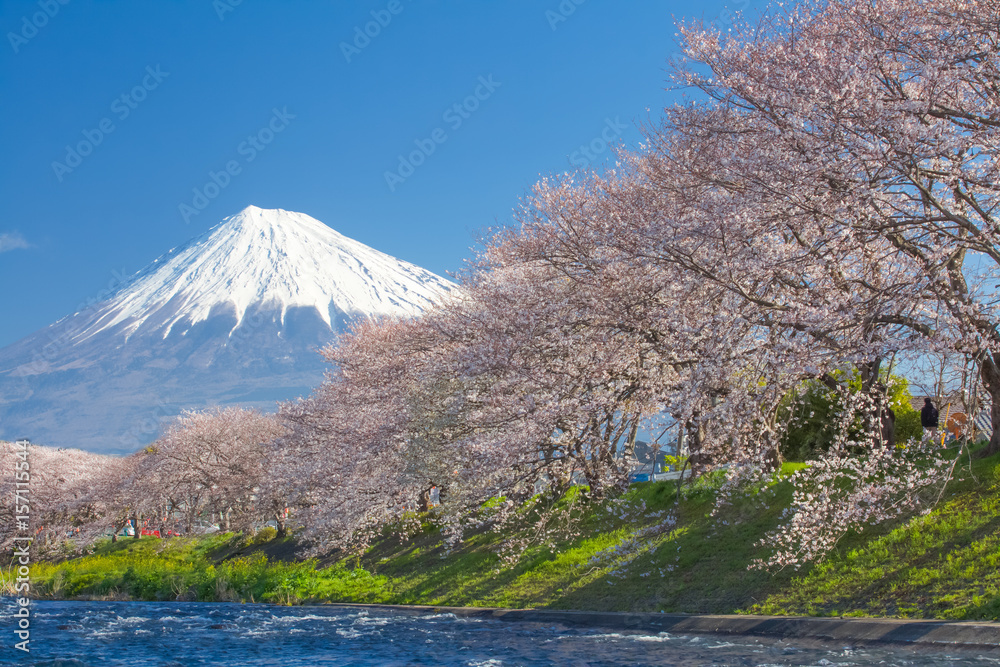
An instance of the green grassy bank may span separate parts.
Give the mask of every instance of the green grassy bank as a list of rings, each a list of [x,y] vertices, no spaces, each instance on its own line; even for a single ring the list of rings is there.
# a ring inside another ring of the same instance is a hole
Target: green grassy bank
[[[824,562],[799,571],[764,572],[746,569],[749,563],[768,554],[756,544],[777,522],[791,495],[787,483],[779,482],[761,493],[750,493],[711,517],[715,491],[710,479],[679,491],[672,481],[635,485],[625,500],[588,507],[576,535],[565,537],[552,548],[532,547],[512,566],[505,565],[494,549],[499,540],[517,536],[487,532],[470,535],[458,549],[448,553],[441,533],[428,517],[422,532],[406,540],[386,536],[359,558],[297,560],[294,539],[276,540],[263,533],[250,541],[234,534],[195,538],[125,540],[101,543],[91,555],[58,563],[40,563],[33,567],[33,590],[39,597],[174,600],[221,600],[289,603],[348,602],[682,612],[892,616],[917,618],[1000,619],[1000,457],[964,462],[935,511],[923,517],[845,537]],[[666,511],[679,517],[671,528],[661,525]],[[639,534],[642,548],[620,548]]]

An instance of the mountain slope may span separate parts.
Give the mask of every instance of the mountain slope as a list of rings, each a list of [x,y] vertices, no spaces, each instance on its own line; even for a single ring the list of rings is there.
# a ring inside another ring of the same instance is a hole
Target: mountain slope
[[[102,452],[128,452],[153,440],[163,419],[185,409],[215,404],[240,403],[271,409],[274,402],[304,394],[321,381],[324,365],[316,351],[358,317],[417,315],[442,299],[455,285],[425,270],[347,238],[305,214],[249,207],[188,243],[165,254],[133,276],[106,299],[0,350],[0,437],[30,437],[44,444],[80,447]]]

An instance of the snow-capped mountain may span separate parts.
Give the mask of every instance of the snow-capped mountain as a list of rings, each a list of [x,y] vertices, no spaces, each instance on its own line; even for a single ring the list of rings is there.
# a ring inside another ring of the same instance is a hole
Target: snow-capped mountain
[[[29,437],[42,444],[79,447],[101,452],[125,453],[154,440],[164,419],[185,409],[236,403],[272,409],[275,402],[305,394],[322,381],[325,364],[316,352],[355,318],[375,316],[415,316],[442,300],[456,286],[432,273],[343,236],[306,214],[249,207],[184,245],[170,251],[127,280],[107,298],[0,351],[0,438]]]

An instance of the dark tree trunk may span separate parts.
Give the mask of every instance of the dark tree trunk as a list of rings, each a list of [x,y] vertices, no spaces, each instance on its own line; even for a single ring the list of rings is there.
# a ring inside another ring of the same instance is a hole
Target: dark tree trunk
[[[859,365],[858,368],[861,381],[861,392],[865,395],[872,395],[878,384],[881,362],[881,358],[877,358],[873,360]]]
[[[783,462],[779,447],[776,445],[771,447],[765,452],[763,462],[763,467],[766,472],[774,472],[780,470]]]
[[[287,533],[286,527],[284,519],[284,513],[280,511],[274,514],[274,518],[276,523],[276,538],[280,539],[286,537]]]
[[[430,485],[421,492],[419,501],[418,512],[425,513],[430,510],[430,498],[431,492],[435,485]]]
[[[880,408],[879,420],[880,434],[883,446],[888,449],[895,448],[895,413],[886,405]]]
[[[640,417],[636,416],[623,447],[622,456],[623,461],[627,461],[634,457],[635,451],[635,445]]]
[[[763,463],[764,470],[767,472],[775,472],[780,470],[783,460],[777,436],[777,422],[778,414],[777,410],[773,410],[768,417],[766,421],[766,432],[764,436],[772,439],[772,443],[768,449],[764,452]]]
[[[988,446],[981,456],[989,456],[1000,452],[1000,370],[995,356],[991,353],[987,353],[980,362],[980,372],[984,386],[990,397],[992,434]],[[946,423],[943,428],[947,427]]]
[[[696,413],[688,424],[688,447],[689,451],[688,462],[691,468],[691,482],[695,479],[714,463],[712,457],[704,450],[707,438],[706,428],[702,420]]]
[[[870,397],[876,406],[873,413],[868,416],[867,420],[866,429],[870,432],[878,433],[881,445],[886,448],[895,448],[895,415],[888,403],[888,386],[881,382],[879,377],[881,362],[881,358],[877,358],[869,362],[859,365],[859,371],[862,383],[861,390],[862,394]]]

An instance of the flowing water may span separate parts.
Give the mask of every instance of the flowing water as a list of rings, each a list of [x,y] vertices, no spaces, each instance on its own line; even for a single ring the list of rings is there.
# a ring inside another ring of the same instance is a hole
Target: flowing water
[[[232,665],[260,666],[427,665],[485,666],[544,665],[590,666],[607,665],[999,665],[1000,651],[963,652],[944,648],[856,647],[757,638],[621,632],[554,625],[456,617],[451,614],[420,614],[330,606],[287,607],[214,603],[73,602],[36,602],[31,606],[29,654],[16,650],[14,604],[5,599],[0,616],[0,664],[57,667],[110,667]]]

